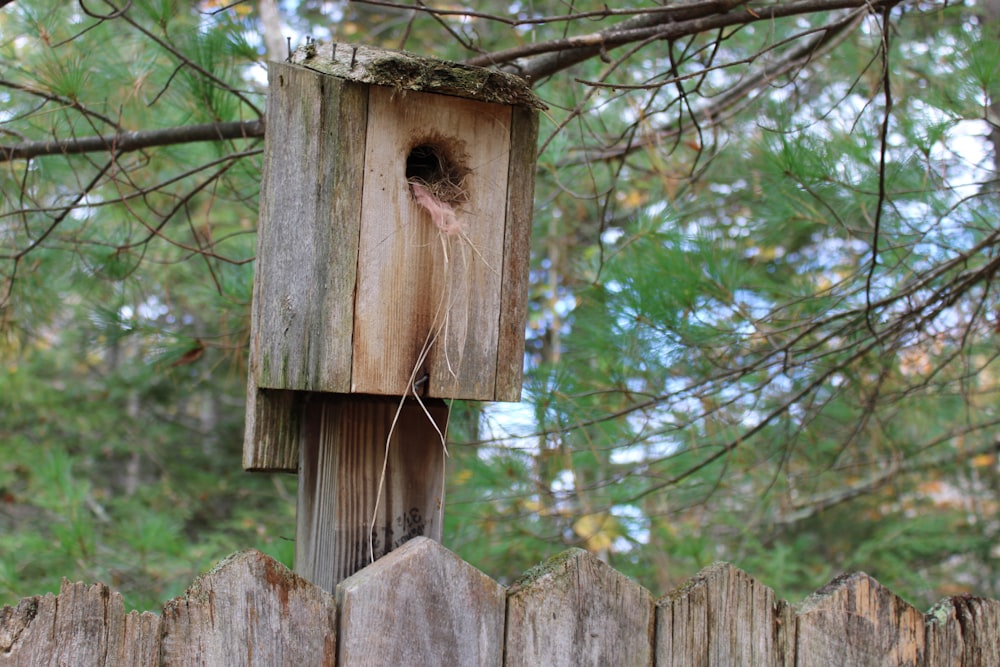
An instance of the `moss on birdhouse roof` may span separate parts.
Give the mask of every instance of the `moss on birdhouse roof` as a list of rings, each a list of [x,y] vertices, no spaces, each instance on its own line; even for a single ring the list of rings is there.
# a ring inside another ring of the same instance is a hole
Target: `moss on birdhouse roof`
[[[495,70],[419,56],[405,52],[344,44],[311,41],[293,52],[290,62],[336,77],[361,83],[391,87],[401,90],[410,90],[455,96],[493,103],[522,106],[537,109],[547,108],[533,93],[525,81],[515,75]]]

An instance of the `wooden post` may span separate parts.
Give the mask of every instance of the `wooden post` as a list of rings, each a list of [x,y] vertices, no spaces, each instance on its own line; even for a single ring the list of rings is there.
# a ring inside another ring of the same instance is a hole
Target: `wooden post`
[[[448,415],[445,399],[520,400],[534,169],[540,104],[523,81],[509,74],[376,49],[311,42],[285,63],[272,63],[253,304],[244,467],[256,471],[295,470],[300,474],[295,571],[330,591],[343,579],[417,535],[441,541],[444,500],[444,441]]]
[[[444,449],[437,432],[445,432],[448,409],[441,399],[428,399],[426,405],[434,424],[414,398],[401,402],[387,397],[317,394],[305,405],[298,494],[295,572],[331,592],[337,583],[411,539],[422,535],[441,542],[444,499]]]

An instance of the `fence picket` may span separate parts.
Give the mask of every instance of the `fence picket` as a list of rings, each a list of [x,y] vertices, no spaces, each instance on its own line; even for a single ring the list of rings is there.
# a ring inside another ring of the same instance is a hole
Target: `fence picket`
[[[926,631],[926,647],[925,666],[930,667],[970,667],[982,665],[1000,665],[1000,602],[971,596],[955,596],[941,601],[927,614]]]
[[[773,591],[734,566],[722,562],[702,570],[683,587],[655,602],[645,589],[585,551],[572,548],[531,570],[508,590],[436,542],[420,536],[341,582],[334,597],[256,550],[237,553],[194,582],[185,595],[165,603],[161,617],[149,612],[125,614],[121,596],[102,584],[63,583],[59,594],[24,598],[16,606],[0,608],[0,667],[63,665],[131,667],[163,665],[291,665],[491,665],[653,665],[753,665],[838,667],[886,665],[919,667],[1000,665],[1000,601],[958,595],[940,602],[925,616],[865,574],[842,576],[795,607],[775,598]]]
[[[167,602],[163,609],[161,660],[163,665],[248,666],[334,666],[336,649],[336,607],[333,597],[260,552],[251,549],[232,556],[195,581],[183,596]]]
[[[783,666],[783,653],[779,649],[778,630],[782,622],[788,623],[790,618],[786,606],[778,603],[772,590],[728,563],[719,563],[702,570],[683,587],[657,601],[656,664],[663,667],[685,667],[689,665],[717,665],[746,664]]]
[[[336,594],[341,615],[339,664],[355,666],[374,665],[476,665],[499,667],[502,663],[504,611],[504,588],[432,539],[418,536],[337,585]]]
[[[797,651],[799,658],[809,656],[809,665],[836,665],[840,667],[913,666],[923,665],[924,645],[924,618],[921,613],[866,574],[858,573],[840,577],[807,598],[797,609]]]
[[[71,583],[64,579],[58,596],[50,594],[22,599],[17,606],[0,608],[0,667],[34,667],[42,664],[111,666],[126,665],[146,666],[158,664],[160,618],[149,612],[125,612],[121,595],[102,584],[87,586],[82,583]]]
[[[648,591],[587,552],[579,549],[572,549],[550,559],[527,573],[508,593],[506,644],[506,666],[514,666],[653,665],[652,645],[654,628],[653,599]]]

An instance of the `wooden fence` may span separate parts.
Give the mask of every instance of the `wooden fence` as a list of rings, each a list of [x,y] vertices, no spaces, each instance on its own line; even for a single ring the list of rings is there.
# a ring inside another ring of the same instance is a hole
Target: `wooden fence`
[[[184,596],[167,602],[161,613],[125,613],[121,596],[102,584],[63,583],[60,593],[22,599],[17,606],[0,608],[0,666],[265,665],[397,665],[522,665],[534,667],[552,665],[810,665],[842,667],[852,665],[1000,665],[1000,601],[961,596],[946,599],[924,615],[865,574],[844,575],[795,606],[775,598],[773,591],[727,563],[705,569],[681,588],[660,599],[583,550],[569,550],[530,570],[515,586],[505,588],[430,539],[416,538],[341,583],[332,596],[258,551],[236,553],[196,580]]]

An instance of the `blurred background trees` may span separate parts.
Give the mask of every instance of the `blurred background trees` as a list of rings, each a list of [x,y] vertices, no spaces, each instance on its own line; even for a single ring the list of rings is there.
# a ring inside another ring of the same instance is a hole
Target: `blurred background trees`
[[[722,1],[648,2],[613,10],[598,2],[465,3],[80,1],[8,2],[0,15],[0,603],[56,588],[61,577],[107,581],[141,609],[180,593],[195,575],[233,550],[255,546],[289,563],[294,549],[294,475],[248,475],[240,469],[246,355],[268,59],[282,59],[308,36],[394,48],[513,71],[527,77],[547,106],[540,138],[524,402],[517,405],[455,405],[452,423],[445,544],[501,582],[568,545],[588,548],[659,595],[715,560],[728,560],[795,600],[844,570],[863,569],[920,607],[958,591],[998,597],[998,348],[1000,309],[993,278],[1000,267],[997,186],[1000,2]]]

